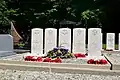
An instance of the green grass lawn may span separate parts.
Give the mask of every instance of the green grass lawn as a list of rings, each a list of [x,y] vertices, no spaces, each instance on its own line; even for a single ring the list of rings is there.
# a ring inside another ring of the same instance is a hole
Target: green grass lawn
[[[104,49],[106,49],[106,44],[103,44],[102,47]],[[118,49],[118,44],[115,44],[115,49]]]

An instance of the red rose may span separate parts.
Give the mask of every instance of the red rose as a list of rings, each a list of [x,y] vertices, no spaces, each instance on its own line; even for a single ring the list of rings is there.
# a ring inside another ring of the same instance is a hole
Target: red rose
[[[85,54],[80,53],[76,53],[73,55],[77,58],[85,57]]]
[[[25,59],[25,61],[31,61],[34,56],[26,56]]]
[[[89,64],[94,64],[94,59],[91,59],[86,62]]]
[[[102,64],[107,64],[107,61],[103,59],[101,59],[100,62]]]
[[[59,58],[56,58],[55,61],[57,63],[61,63],[63,61]]]
[[[42,58],[41,57],[37,57],[37,61],[41,62],[42,60]]]
[[[37,61],[37,56],[33,56],[31,60],[32,61]]]
[[[42,61],[45,62],[50,62],[51,60],[51,58],[46,58]]]

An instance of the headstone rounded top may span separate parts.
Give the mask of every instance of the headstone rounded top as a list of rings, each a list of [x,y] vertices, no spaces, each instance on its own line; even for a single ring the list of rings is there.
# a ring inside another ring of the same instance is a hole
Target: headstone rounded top
[[[60,28],[60,30],[70,30],[70,28]]]
[[[54,28],[47,28],[44,30],[52,30],[56,28]]]
[[[85,28],[72,28],[75,30],[85,30]]]
[[[34,28],[31,30],[41,30],[43,28]]]
[[[0,36],[12,36],[9,34],[0,34]]]
[[[11,38],[12,40],[13,38],[13,36],[9,34],[0,34],[1,37],[5,37],[6,36]]]
[[[110,34],[114,35],[114,33],[108,33],[106,34]]]
[[[89,30],[95,30],[93,29],[97,30],[101,30],[101,28],[89,28]]]

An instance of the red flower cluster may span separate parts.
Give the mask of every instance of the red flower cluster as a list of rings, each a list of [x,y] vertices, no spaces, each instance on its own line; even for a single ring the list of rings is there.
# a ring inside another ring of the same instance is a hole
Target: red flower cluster
[[[86,57],[86,55],[82,53],[74,53],[74,56],[77,58],[82,58]]]
[[[55,59],[47,58],[49,57],[44,58],[35,56],[27,56],[23,59],[26,61],[32,61],[45,62],[50,62],[61,63],[62,61],[59,57]]]
[[[62,61],[58,56],[56,59],[46,58],[42,61],[44,62],[50,62],[61,63]]]
[[[107,64],[107,61],[104,59],[97,60],[91,59],[86,62],[89,64]]]
[[[26,61],[35,61],[42,62],[42,58],[41,57],[33,56],[27,56],[23,59]]]

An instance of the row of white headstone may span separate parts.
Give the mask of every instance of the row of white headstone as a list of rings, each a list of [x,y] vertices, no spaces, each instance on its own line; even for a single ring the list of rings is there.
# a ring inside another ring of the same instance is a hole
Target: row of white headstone
[[[57,29],[51,28],[46,28],[45,31],[45,44],[44,44],[43,43],[43,29],[39,28],[34,28],[33,30],[32,28],[31,47],[31,53],[33,54],[42,55],[46,55],[47,52],[57,46]],[[89,29],[88,30],[88,55],[93,56],[101,56],[102,44],[102,36],[101,29],[99,28],[91,28]],[[82,53],[86,53],[86,29],[84,28],[74,28],[73,30],[73,34],[72,38],[73,38],[72,48],[72,52],[75,53],[79,52]],[[59,46],[64,46],[70,50],[71,52],[71,29],[67,28],[60,28],[59,31],[59,35],[58,40]],[[107,42],[107,49],[113,49],[114,51],[115,39],[115,34],[113,33],[107,33],[107,40],[106,38]],[[43,44],[44,46],[44,48],[43,48]],[[44,52],[43,54],[43,50],[44,50]]]

